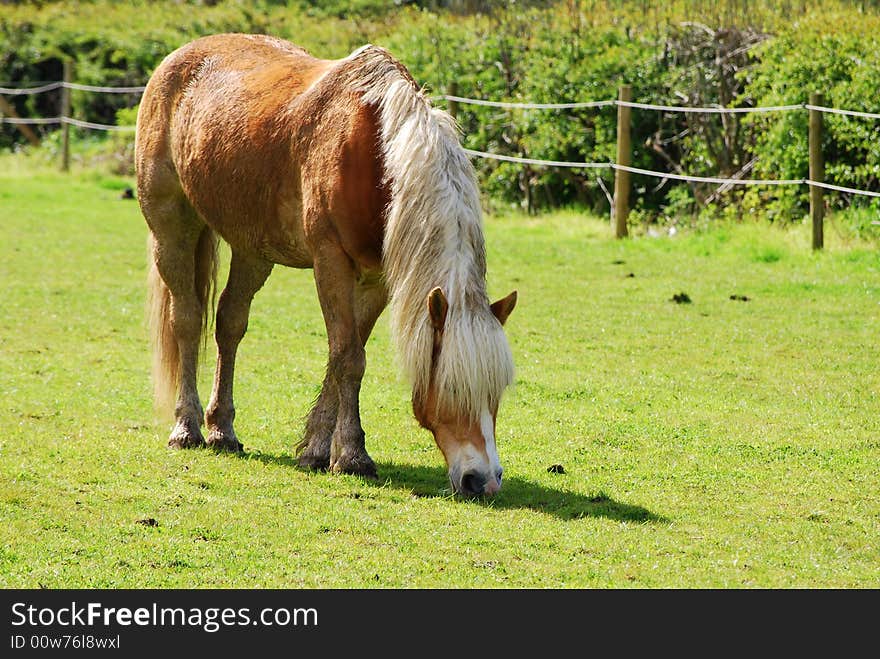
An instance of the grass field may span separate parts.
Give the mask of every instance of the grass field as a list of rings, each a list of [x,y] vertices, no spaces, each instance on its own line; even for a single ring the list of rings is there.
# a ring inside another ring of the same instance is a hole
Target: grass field
[[[604,221],[570,212],[535,218],[489,216],[486,228],[492,298],[519,290],[519,305],[506,326],[517,364],[517,380],[499,412],[498,437],[506,485],[488,502],[451,498],[441,453],[411,415],[408,389],[396,374],[385,315],[370,342],[361,403],[368,450],[379,466],[379,481],[299,471],[292,450],[322,377],[327,344],[310,272],[277,268],[256,299],[237,369],[237,430],[247,449],[242,457],[166,449],[167,427],[153,421],[144,320],[146,230],[135,201],[119,199],[123,179],[26,173],[7,167],[0,180],[0,587],[251,587],[865,588],[880,584],[880,341],[880,254],[875,246],[846,244],[829,228],[824,253],[811,253],[806,229],[780,230],[751,223],[656,238],[612,239]],[[210,342],[201,388],[208,395],[213,346]],[[691,303],[670,301],[685,292]]]

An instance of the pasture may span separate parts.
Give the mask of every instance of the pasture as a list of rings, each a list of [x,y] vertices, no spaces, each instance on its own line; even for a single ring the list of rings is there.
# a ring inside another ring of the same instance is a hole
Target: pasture
[[[463,500],[451,496],[442,455],[411,415],[409,391],[395,369],[385,314],[369,341],[361,405],[368,450],[378,466],[378,481],[297,470],[292,450],[323,377],[327,345],[311,273],[277,267],[253,304],[249,331],[241,346],[236,375],[237,430],[246,450],[242,456],[166,449],[168,426],[153,419],[145,323],[146,229],[135,201],[119,198],[127,179],[30,171],[11,160],[0,172],[0,588],[239,588],[867,588],[880,582],[880,341],[880,255],[875,246],[847,243],[829,226],[824,253],[811,253],[806,225],[785,231],[755,222],[615,242],[606,220],[566,211],[537,217],[495,214],[486,218],[490,296],[495,299],[517,288],[520,302],[506,326],[517,368],[516,384],[502,401],[497,432],[505,485],[493,500]],[[212,376],[214,343],[210,338],[199,385],[205,399]],[[671,301],[685,292],[691,303]]]

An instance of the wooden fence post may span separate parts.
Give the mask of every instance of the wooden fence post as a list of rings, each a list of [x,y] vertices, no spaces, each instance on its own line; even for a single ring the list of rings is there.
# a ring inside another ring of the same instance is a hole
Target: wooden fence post
[[[812,182],[824,183],[824,162],[822,149],[823,120],[821,111],[810,108],[809,115],[809,177]],[[823,248],[824,192],[823,188],[810,184],[810,212],[812,223],[812,249],[817,250]],[[819,93],[810,93],[810,106],[823,106],[823,96]]]
[[[61,88],[61,106],[62,128],[62,160],[61,169],[66,172],[70,170],[70,148],[69,139],[70,125],[65,119],[71,115],[71,89],[66,85]],[[63,79],[66,84],[72,82],[72,61],[66,58],[63,62]]]
[[[628,235],[627,225],[629,210],[630,172],[615,168],[614,209],[612,219],[616,238],[622,238]],[[632,159],[631,134],[631,108],[618,103],[617,110],[617,165],[630,166]],[[623,102],[631,102],[631,85],[622,85],[619,89],[619,100]]]
[[[458,107],[458,101],[447,100],[448,113],[457,121]],[[453,96],[458,96],[458,91],[457,82],[453,80],[447,84],[447,94]]]

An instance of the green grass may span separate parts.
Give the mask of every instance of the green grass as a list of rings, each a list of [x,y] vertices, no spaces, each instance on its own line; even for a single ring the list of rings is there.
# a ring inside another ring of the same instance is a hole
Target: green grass
[[[880,394],[878,327],[880,316],[880,257],[875,247],[844,243],[829,230],[826,251],[812,254],[804,227],[783,231],[751,223],[663,237],[613,241],[605,222],[569,211],[539,218],[489,217],[486,225],[492,298],[518,288],[519,304],[507,325],[519,374],[499,413],[498,437],[506,485],[492,501],[463,501],[450,496],[441,453],[411,415],[408,389],[396,374],[385,315],[370,342],[361,403],[368,449],[378,465],[380,481],[298,471],[292,449],[324,372],[326,341],[310,272],[277,268],[255,300],[249,332],[240,351],[236,384],[237,430],[247,449],[242,457],[166,449],[167,427],[153,422],[144,321],[146,229],[135,202],[118,198],[123,179],[26,171],[6,160],[0,179],[0,587],[257,587],[864,588],[880,583]],[[204,396],[211,378],[211,348],[201,377]],[[669,301],[683,291],[691,304]],[[564,474],[547,472],[552,464],[564,465]]]

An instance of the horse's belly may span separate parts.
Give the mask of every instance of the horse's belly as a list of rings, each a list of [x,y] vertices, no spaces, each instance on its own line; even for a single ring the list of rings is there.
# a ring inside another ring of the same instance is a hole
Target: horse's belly
[[[300,268],[312,267],[313,261],[310,251],[307,246],[302,218],[302,206],[301,197],[297,186],[293,189],[289,189],[279,195],[277,206],[269,209],[257,238],[256,249],[262,256],[271,262],[291,267]]]
[[[285,245],[281,245],[276,243],[268,243],[260,246],[257,250],[263,258],[274,263],[296,268],[310,268],[314,265],[310,252],[303,246],[296,243],[290,243]]]
[[[303,268],[312,266],[312,258],[305,239],[302,217],[302,196],[297,168],[286,163],[289,169],[289,176],[281,176],[268,163],[279,162],[269,154],[248,152],[247,148],[240,148],[238,159],[231,163],[225,162],[213,152],[205,150],[179,164],[178,168],[181,184],[188,199],[206,223],[214,229],[232,248],[258,254],[271,262],[292,267]]]

